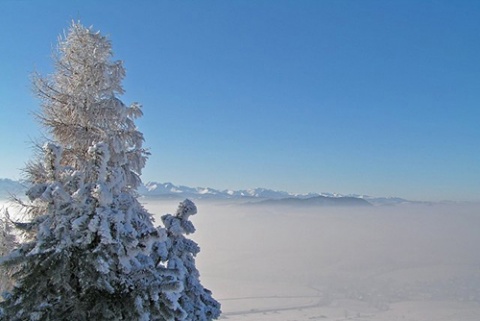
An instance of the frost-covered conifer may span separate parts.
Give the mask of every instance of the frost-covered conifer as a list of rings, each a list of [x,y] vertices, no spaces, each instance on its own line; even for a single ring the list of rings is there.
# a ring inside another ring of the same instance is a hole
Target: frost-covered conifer
[[[135,190],[140,182],[139,176],[148,155],[142,147],[143,137],[134,124],[134,119],[142,114],[138,104],[127,106],[116,96],[123,93],[121,85],[125,72],[121,62],[112,62],[111,45],[105,37],[78,23],[73,23],[66,37],[60,40],[56,60],[56,71],[51,77],[35,77],[36,92],[42,100],[42,110],[37,116],[50,134],[51,140],[42,147],[42,158],[29,164],[25,172],[31,187],[27,192],[31,222],[16,225],[31,233],[28,239],[2,259],[2,267],[13,268],[15,285],[0,304],[0,320],[76,320],[202,320],[206,318],[189,316],[180,299],[186,288],[185,276],[168,262],[173,243],[165,228],[154,227],[152,217],[137,200]]]
[[[121,83],[125,75],[125,70],[121,61],[111,61],[112,51],[110,42],[98,32],[94,32],[78,23],[73,23],[67,36],[59,41],[58,52],[55,61],[56,72],[48,77],[34,76],[35,91],[42,102],[42,111],[36,115],[56,142],[63,147],[61,163],[77,169],[86,167],[86,148],[94,143],[103,142],[107,145],[110,155],[109,164],[114,173],[110,176],[117,180],[111,183],[115,194],[130,188],[136,188],[140,182],[139,176],[146,160],[146,151],[142,148],[143,136],[136,128],[134,119],[142,115],[140,105],[135,103],[127,107],[116,95],[124,93]],[[30,172],[32,180],[43,180],[44,173],[34,166]]]
[[[153,227],[149,215],[129,192],[113,195],[108,179],[109,171],[108,165],[110,157],[106,143],[94,144],[87,149],[86,170],[76,170],[60,165],[62,151],[60,147],[48,142],[44,147],[45,153],[45,181],[32,186],[26,194],[35,202],[44,202],[46,209],[43,215],[35,217],[36,235],[5,258],[5,266],[18,266],[15,276],[17,284],[1,305],[4,320],[180,320],[186,316],[179,303],[171,299],[173,293],[182,289],[177,272],[161,263],[168,257],[166,229]]]
[[[212,293],[201,285],[199,278],[199,273],[195,265],[195,261],[194,257],[199,253],[200,249],[198,245],[193,241],[184,236],[195,232],[195,228],[188,217],[197,213],[197,209],[194,203],[189,200],[184,200],[179,206],[175,215],[169,214],[162,216],[162,220],[168,233],[170,244],[168,259],[168,267],[179,271],[181,281],[184,285],[183,291],[178,294],[180,304],[187,314],[187,320],[191,320],[206,321],[218,318],[220,314],[220,304],[212,297]]]
[[[11,225],[9,221],[9,215],[7,210],[2,210],[2,213],[0,213],[0,257],[1,257],[9,253],[16,245],[16,239],[13,233]],[[0,266],[0,293],[9,290],[12,286],[12,281],[10,276],[11,272],[7,267]]]

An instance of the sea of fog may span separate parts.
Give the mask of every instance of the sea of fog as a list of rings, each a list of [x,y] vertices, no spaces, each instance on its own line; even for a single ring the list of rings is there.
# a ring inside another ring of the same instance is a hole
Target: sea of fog
[[[198,200],[198,214],[190,218],[198,230],[191,237],[200,245],[201,250],[196,259],[202,282],[222,304],[223,318],[232,321],[248,320],[253,321],[351,320],[362,321],[476,321],[480,320],[480,204],[407,205],[388,207],[352,207],[348,208],[322,207],[309,208],[248,206],[236,203],[206,201]],[[144,198],[140,201],[154,216],[159,225],[161,215],[175,212],[178,202]]]
[[[480,205],[408,205],[391,207],[345,208],[324,207],[308,208],[247,206],[236,204],[197,201],[198,214],[191,218],[198,231],[192,237],[202,247],[197,259],[202,282],[222,304],[223,318],[231,320],[367,320],[455,321],[480,320]],[[159,219],[162,214],[175,211],[177,202],[170,202],[142,199],[145,206]]]

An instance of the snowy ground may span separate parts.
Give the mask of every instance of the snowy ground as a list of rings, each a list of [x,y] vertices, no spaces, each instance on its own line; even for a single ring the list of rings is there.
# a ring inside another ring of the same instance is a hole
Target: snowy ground
[[[480,206],[453,205],[415,206],[335,209],[331,208],[304,209],[282,208],[256,208],[198,201],[199,214],[191,219],[198,228],[194,238],[202,248],[197,260],[203,284],[212,290],[222,304],[223,319],[233,321],[249,320],[268,321],[333,320],[386,321],[404,320],[411,321],[480,321],[480,256],[477,251],[480,240]],[[176,210],[176,202],[142,201],[156,216]]]
[[[449,205],[354,208],[340,209],[334,208],[298,209],[285,207],[265,208],[198,201],[199,214],[191,218],[198,231],[192,236],[200,245],[202,250],[197,259],[202,283],[213,291],[214,297],[222,303],[222,320],[237,321],[301,321],[305,320],[404,321],[480,321],[480,205]],[[167,212],[174,213],[178,202],[142,199],[143,203],[157,219]]]

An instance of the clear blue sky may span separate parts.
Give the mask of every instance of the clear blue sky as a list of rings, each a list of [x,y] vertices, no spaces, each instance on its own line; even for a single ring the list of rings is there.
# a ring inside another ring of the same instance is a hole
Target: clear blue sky
[[[0,147],[0,177],[19,178],[22,166],[32,156],[29,139],[41,137],[41,131],[31,115],[40,105],[31,92],[30,75],[35,69],[44,75],[53,71],[51,54],[58,37],[74,18],[111,37],[116,58],[124,61],[127,71],[124,87],[128,92],[121,98],[125,103],[140,102],[144,107],[144,117],[137,122],[152,153],[142,180],[169,181],[178,184],[234,189],[264,187],[293,192],[330,192],[393,196],[424,200],[480,200],[480,1],[174,1],[36,1],[0,0]]]

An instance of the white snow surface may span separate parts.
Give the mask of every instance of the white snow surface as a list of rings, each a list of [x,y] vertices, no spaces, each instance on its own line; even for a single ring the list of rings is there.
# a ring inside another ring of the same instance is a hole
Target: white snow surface
[[[413,205],[343,209],[333,208],[314,208],[297,210],[283,207],[261,208],[238,206],[232,203],[203,201],[197,201],[198,213],[192,220],[198,230],[192,237],[202,248],[196,259],[203,285],[213,291],[213,296],[222,303],[222,319],[233,321],[291,321],[316,320],[394,321],[398,320],[419,321],[480,321],[480,257],[477,252],[480,241],[480,205]],[[162,213],[173,211],[177,202],[144,198],[143,203],[155,216],[158,223]]]

